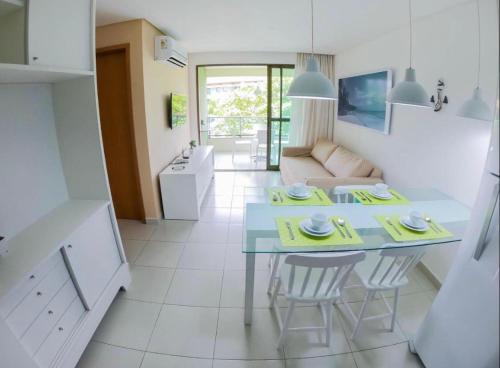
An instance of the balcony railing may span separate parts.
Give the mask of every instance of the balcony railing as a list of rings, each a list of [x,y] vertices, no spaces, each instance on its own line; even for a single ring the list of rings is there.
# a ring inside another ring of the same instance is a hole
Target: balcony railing
[[[258,130],[263,130],[267,129],[267,118],[265,117],[227,116],[210,116],[206,119],[204,128],[208,131],[208,138],[227,137],[247,137],[256,136]]]

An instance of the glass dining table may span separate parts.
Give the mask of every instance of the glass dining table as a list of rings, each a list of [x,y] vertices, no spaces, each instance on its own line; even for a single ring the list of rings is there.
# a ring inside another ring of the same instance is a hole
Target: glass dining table
[[[245,188],[245,193],[250,192],[245,198],[244,231],[242,252],[245,253],[246,259],[244,322],[248,325],[252,323],[255,267],[256,254],[263,253],[271,254],[276,253],[317,253],[322,252],[375,251],[389,247],[398,247],[439,246],[445,244],[457,244],[461,241],[470,217],[470,210],[467,206],[435,189],[397,188],[398,192],[409,200],[408,204],[388,205],[368,205],[354,201],[354,203],[336,203],[326,206],[303,206],[299,205],[285,206],[274,205],[268,198],[264,188],[260,188],[257,196],[257,188]],[[310,216],[318,211],[329,216],[339,216],[348,220],[361,238],[363,243],[354,245],[316,246],[283,246],[280,240],[276,221],[277,217]],[[407,242],[396,242],[374,216],[392,214],[407,215],[411,210],[415,210],[430,217],[449,231],[452,235],[445,238]],[[329,195],[333,202],[338,202],[333,194]]]

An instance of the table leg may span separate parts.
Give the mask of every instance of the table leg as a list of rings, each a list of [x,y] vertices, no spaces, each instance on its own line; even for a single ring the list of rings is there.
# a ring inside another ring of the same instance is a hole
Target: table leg
[[[254,286],[255,264],[255,253],[246,253],[246,264],[245,287],[245,302],[244,317],[244,321],[246,325],[250,325],[252,322],[253,302],[254,292]],[[247,242],[252,241],[254,247],[255,243],[255,239],[248,239],[247,237]]]

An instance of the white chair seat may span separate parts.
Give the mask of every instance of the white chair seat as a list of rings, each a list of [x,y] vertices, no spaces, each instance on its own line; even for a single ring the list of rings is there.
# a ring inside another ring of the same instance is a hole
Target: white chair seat
[[[322,273],[322,269],[312,269],[311,274],[303,295],[299,295],[301,294],[300,286],[304,284],[307,272],[307,268],[296,268],[294,279],[294,288],[290,294],[287,290],[284,295],[288,298],[294,298],[295,300],[307,302],[330,300],[333,298],[340,297],[339,289],[335,289],[328,297],[320,297],[316,295],[325,295],[325,292],[329,286],[330,282],[334,276],[334,269],[328,269],[325,274],[318,289],[318,284]],[[280,274],[281,284],[287,286],[289,282],[292,267],[288,264],[283,264],[280,269]]]
[[[378,252],[367,252],[366,259],[355,266],[354,271],[358,276],[366,289],[378,290],[393,289],[396,287],[400,287],[408,284],[408,280],[406,276],[403,277],[395,283],[390,282],[394,276],[395,276],[399,269],[398,267],[394,266],[390,272],[385,277],[383,281],[381,281],[385,273],[381,272],[377,273],[370,281],[374,270],[381,257]],[[388,267],[392,260],[386,258],[381,268],[386,269],[384,266]]]

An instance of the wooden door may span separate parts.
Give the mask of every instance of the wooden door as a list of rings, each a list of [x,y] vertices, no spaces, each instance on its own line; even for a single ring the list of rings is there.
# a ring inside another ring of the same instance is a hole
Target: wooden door
[[[144,220],[144,211],[142,198],[140,190],[138,169],[133,126],[133,118],[132,113],[128,46],[117,47],[117,48],[98,50],[97,55],[97,76],[98,96],[103,144],[113,203],[117,218]]]

